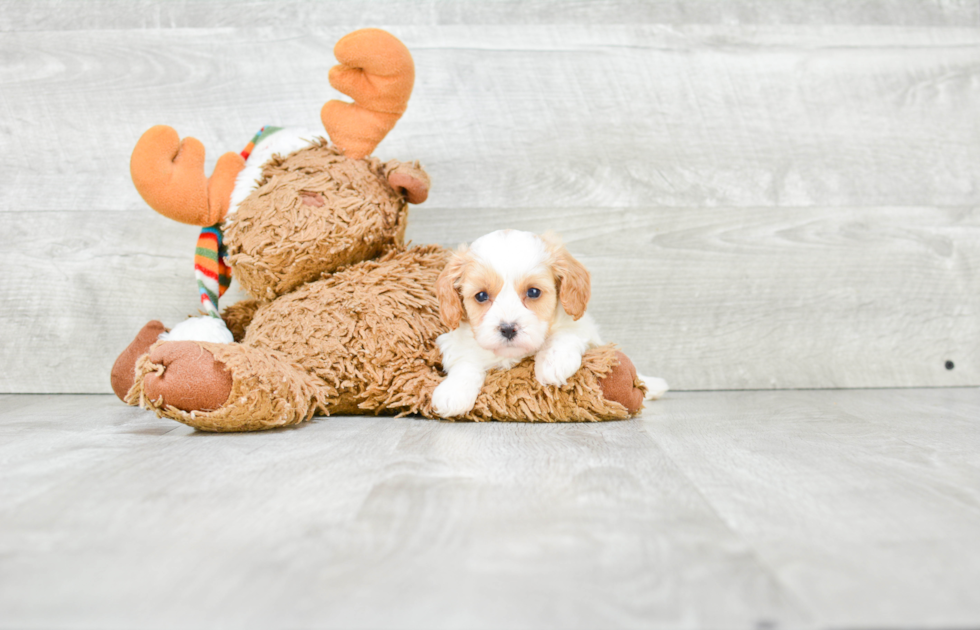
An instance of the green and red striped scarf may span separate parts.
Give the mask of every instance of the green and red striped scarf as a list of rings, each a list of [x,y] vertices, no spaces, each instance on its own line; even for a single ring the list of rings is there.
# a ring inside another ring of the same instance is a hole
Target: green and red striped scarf
[[[215,225],[203,228],[198,238],[195,255],[195,272],[202,308],[210,316],[220,318],[218,306],[220,297],[225,293],[231,282],[232,272],[226,261],[227,251],[223,243],[223,235],[220,222]],[[242,157],[247,161],[255,146],[263,139],[282,128],[266,126],[259,130],[241,153]]]

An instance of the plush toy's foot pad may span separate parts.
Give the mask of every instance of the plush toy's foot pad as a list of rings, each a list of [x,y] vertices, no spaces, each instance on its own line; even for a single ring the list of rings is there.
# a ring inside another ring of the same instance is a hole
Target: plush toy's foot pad
[[[149,359],[152,363],[164,366],[162,373],[149,373],[144,377],[143,386],[146,397],[154,401],[161,399],[164,406],[171,406],[184,411],[211,411],[222,407],[227,401],[233,385],[232,374],[222,362],[216,360],[212,354],[192,341],[163,342],[150,351]]]
[[[111,370],[111,385],[115,394],[125,402],[126,395],[133,385],[135,380],[135,366],[139,357],[147,353],[150,347],[157,341],[160,334],[167,332],[164,326],[160,321],[154,320],[147,323],[139,332],[136,337],[118,357]]]
[[[616,356],[619,362],[613,370],[599,381],[603,394],[606,400],[617,402],[625,406],[631,415],[636,413],[641,409],[644,398],[644,391],[635,385],[637,378],[637,372],[631,360],[623,352],[616,351]]]

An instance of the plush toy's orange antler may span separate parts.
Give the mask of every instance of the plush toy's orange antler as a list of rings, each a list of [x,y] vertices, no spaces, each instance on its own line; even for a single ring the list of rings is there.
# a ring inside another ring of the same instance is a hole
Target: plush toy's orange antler
[[[210,178],[204,176],[204,147],[197,139],[188,137],[181,141],[176,131],[168,126],[158,125],[145,132],[139,140],[131,156],[131,175],[137,190],[150,207],[167,217],[183,223],[201,226],[210,226],[222,220],[227,212],[236,177],[244,165],[244,159],[237,153],[229,152],[220,157]]]
[[[329,80],[334,88],[354,99],[354,104],[333,100],[325,104],[321,112],[322,121],[333,143],[340,147],[349,158],[358,159],[369,155],[391,129],[405,111],[414,83],[414,63],[408,50],[402,42],[389,33],[379,29],[362,29],[346,35],[335,46],[334,53],[340,64],[330,69]]]

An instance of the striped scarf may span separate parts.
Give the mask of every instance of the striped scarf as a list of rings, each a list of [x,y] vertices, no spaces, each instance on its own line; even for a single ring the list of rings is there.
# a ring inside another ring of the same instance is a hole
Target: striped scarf
[[[206,314],[216,318],[220,318],[218,306],[219,299],[227,290],[231,282],[232,272],[226,260],[227,251],[223,243],[223,234],[220,222],[212,226],[203,228],[198,238],[195,255],[195,274],[202,307]],[[280,127],[265,126],[259,130],[241,153],[242,157],[247,160],[257,144],[266,137],[280,130]]]

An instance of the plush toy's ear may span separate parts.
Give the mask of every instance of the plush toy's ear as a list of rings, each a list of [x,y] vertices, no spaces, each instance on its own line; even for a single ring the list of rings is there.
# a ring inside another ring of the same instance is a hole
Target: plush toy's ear
[[[428,175],[417,162],[410,164],[393,161],[386,164],[387,179],[392,188],[404,195],[409,203],[416,204],[423,203],[427,198],[430,186],[430,180]]]
[[[321,119],[332,142],[343,150],[346,156],[353,159],[359,159],[369,155],[391,129],[405,111],[414,83],[414,64],[410,53],[402,42],[386,31],[370,28],[356,31],[345,36],[335,46],[334,53],[340,64],[331,68],[328,79],[333,87],[353,99],[354,103],[332,100],[325,104],[321,112]]]
[[[542,236],[550,252],[550,265],[558,282],[558,291],[559,299],[566,312],[575,320],[580,319],[585,313],[591,294],[591,284],[589,271],[578,261],[572,257],[556,235],[550,232]]]
[[[465,316],[465,312],[461,296],[457,287],[462,277],[464,269],[468,261],[467,254],[468,249],[462,245],[452,256],[446,266],[440,274],[435,285],[435,290],[440,306],[440,320],[453,331],[458,327]]]
[[[176,131],[168,126],[158,125],[146,131],[136,144],[131,157],[131,176],[137,190],[150,207],[167,217],[183,223],[201,226],[211,226],[222,220],[228,210],[237,175],[244,166],[244,157],[231,151],[220,157],[210,178],[205,177],[204,170],[205,149],[199,141],[189,137],[181,141]]]

